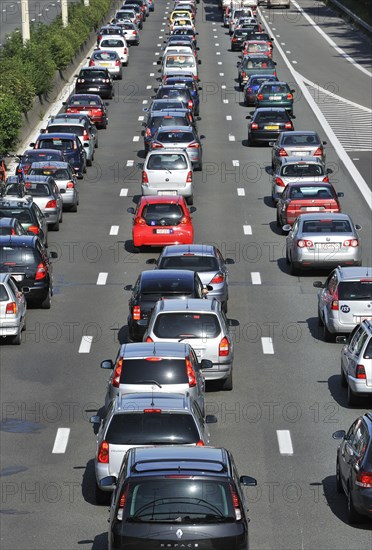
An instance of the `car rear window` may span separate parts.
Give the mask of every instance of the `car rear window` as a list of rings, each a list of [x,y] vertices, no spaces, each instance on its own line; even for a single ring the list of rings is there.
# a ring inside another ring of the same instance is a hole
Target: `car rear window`
[[[136,412],[130,413],[117,414],[113,416],[107,431],[105,439],[109,444],[126,445],[191,444],[200,440],[199,435],[195,421],[191,414],[183,413],[171,413],[167,412],[155,413]]]
[[[316,136],[310,135],[299,135],[293,134],[295,135],[285,136],[283,138],[283,144],[286,145],[290,145],[311,146],[315,146],[320,145],[320,142]]]
[[[91,98],[76,98],[78,99],[73,99],[69,102],[69,106],[75,107],[78,106],[101,106],[101,103],[99,99]]]
[[[167,132],[159,132],[156,139],[162,143],[178,143],[191,142],[195,140],[195,137],[192,132],[176,131],[171,131]]]
[[[185,255],[181,256],[174,256],[164,257],[158,267],[160,269],[186,269],[195,271],[200,272],[218,271],[219,267],[217,259],[211,256]]]
[[[148,358],[132,359],[124,360],[120,380],[120,384],[149,384],[153,379],[162,385],[175,384],[188,384],[188,378],[185,363],[185,359],[170,359],[158,357],[154,359],[152,356]]]
[[[171,67],[175,67],[179,68],[186,67],[190,68],[195,67],[195,58],[191,55],[170,55],[172,56],[167,56],[166,60],[165,65],[167,68]]]
[[[221,332],[219,321],[216,315],[207,313],[178,312],[176,313],[162,313],[158,315],[154,325],[154,334],[159,338],[216,338]]]
[[[100,44],[100,47],[113,47],[115,48],[120,47],[124,47],[124,41],[119,39],[103,39]]]
[[[149,204],[145,206],[142,212],[142,216],[146,221],[148,225],[159,225],[160,220],[164,221],[166,225],[174,225],[178,224],[183,216],[183,209],[177,204],[160,203],[156,204]]]
[[[185,155],[181,154],[163,154],[159,153],[150,155],[147,164],[147,169],[152,170],[186,170],[188,166]]]
[[[276,79],[276,77],[270,77],[270,75],[263,75],[262,77],[258,77],[252,78],[249,80],[249,85],[255,86],[253,85],[259,85],[263,82],[267,80],[270,80],[275,81]]]
[[[153,126],[159,127],[160,126],[187,126],[189,125],[189,121],[186,116],[166,116],[162,117],[155,117]]]
[[[82,69],[79,75],[79,78],[88,79],[88,80],[93,79],[106,79],[108,74],[104,71],[96,70],[86,70]],[[105,44],[105,48],[109,45]],[[103,45],[103,43],[100,44]]]
[[[187,91],[188,90],[168,89],[160,89],[158,93],[158,98],[164,98],[162,99],[169,98],[179,98],[180,102],[182,100],[187,100],[189,95]]]
[[[348,220],[339,220],[335,221],[329,220],[311,220],[303,222],[303,232],[306,233],[351,233],[352,229],[350,224]]]
[[[169,110],[183,108],[183,104],[182,101],[178,100],[167,100],[166,102],[163,100],[155,100],[152,105],[151,110],[153,111],[169,109]]]
[[[26,180],[25,186],[27,190],[27,193],[35,197],[43,197],[51,195],[51,191],[48,184],[46,183],[41,183],[27,182]]]
[[[314,186],[304,187],[296,186],[290,189],[290,198],[299,200],[302,199],[333,199],[334,197],[330,189],[329,188],[325,188]]]
[[[287,93],[289,92],[289,88],[285,85],[281,84],[274,84],[276,83],[272,84],[263,85],[261,89],[261,93],[266,93],[264,94],[273,93]]]
[[[251,58],[247,58],[243,59],[243,67],[248,69],[253,68],[273,68],[275,67],[274,63],[269,57],[265,56],[264,58],[255,58],[257,59]]]
[[[51,175],[56,181],[70,179],[70,174],[68,170],[66,169],[58,169],[56,170],[52,168],[31,168],[29,172],[29,175],[42,175],[47,176]]]
[[[357,300],[363,300],[372,301],[372,279],[367,280],[355,281],[346,282],[340,282],[338,286],[339,300],[346,300],[350,301]]]
[[[80,125],[69,125],[66,124],[62,125],[52,125],[48,126],[48,132],[51,133],[72,133],[77,135],[82,136],[84,132],[84,127]]]
[[[193,476],[184,476],[176,478],[172,469],[169,476],[163,473],[161,477],[131,481],[129,485],[123,517],[124,521],[152,522],[170,522],[175,524],[208,522],[208,524],[219,523],[224,520],[228,522],[235,522],[234,506],[232,500],[232,493],[228,482],[219,480],[197,479]]]
[[[12,217],[17,219],[21,224],[23,223],[25,224],[32,223],[32,218],[30,210],[27,208],[24,209],[20,208],[9,208],[9,209],[2,207],[0,210],[0,217]]]
[[[163,295],[164,293],[171,294],[187,294],[192,293],[194,288],[193,281],[194,277],[172,275],[171,277],[165,276],[158,271],[154,271],[154,278],[142,278],[141,287],[141,294],[147,295],[151,294]]]
[[[292,164],[284,165],[281,170],[281,175],[289,177],[294,177],[315,176],[315,177],[324,175],[324,167],[320,164],[313,164],[309,163],[309,164],[302,163],[300,164]],[[318,190],[323,189],[327,189],[319,187]]]
[[[47,138],[43,138],[39,140],[38,145],[39,148],[47,148],[54,149],[52,148],[58,149],[64,151],[70,151],[74,149],[74,141],[70,139],[57,138],[53,138],[49,139]]]
[[[258,121],[263,122],[287,122],[289,119],[289,117],[285,110],[281,111],[277,110],[273,111],[267,111],[257,112],[257,115],[253,117],[256,122]]]
[[[2,284],[0,284],[0,301],[8,301],[9,298],[8,293],[4,285]]]
[[[26,266],[31,265],[35,263],[35,255],[34,250],[26,247],[1,246],[0,249],[0,266],[3,265],[7,266],[11,265],[18,266]]]
[[[51,152],[45,153],[41,152],[39,153],[36,151],[32,153],[30,153],[22,157],[22,162],[25,163],[30,163],[39,161],[43,161],[60,160],[61,158],[61,154],[57,152],[55,153]]]

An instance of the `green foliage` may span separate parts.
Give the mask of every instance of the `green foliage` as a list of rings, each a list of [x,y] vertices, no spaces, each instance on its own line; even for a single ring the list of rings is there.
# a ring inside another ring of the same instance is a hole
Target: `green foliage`
[[[25,113],[32,108],[35,95],[35,87],[31,78],[28,77],[23,70],[23,66],[21,60],[18,58],[14,58],[10,60],[6,59],[0,60],[0,73],[2,77],[0,81],[0,93],[4,95],[8,95],[16,99],[21,110],[21,111]]]
[[[16,98],[6,95],[1,92],[0,95],[0,153],[6,153],[12,150],[17,145],[19,131],[22,125],[22,114]]]

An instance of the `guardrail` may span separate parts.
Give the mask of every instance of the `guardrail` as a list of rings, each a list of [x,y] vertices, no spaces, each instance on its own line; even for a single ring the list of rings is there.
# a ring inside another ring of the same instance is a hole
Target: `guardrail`
[[[359,25],[372,34],[372,26],[371,26],[364,21],[350,10],[337,0],[329,0],[330,4],[335,4],[339,9],[345,13]]]

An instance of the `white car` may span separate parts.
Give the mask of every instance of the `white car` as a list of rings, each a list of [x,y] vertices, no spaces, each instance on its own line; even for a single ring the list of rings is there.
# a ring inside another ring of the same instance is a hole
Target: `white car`
[[[191,46],[179,46],[169,45],[171,46],[167,46],[164,50],[163,57],[167,55],[168,54],[172,54],[176,55],[180,53],[187,55],[195,55],[194,51]]]
[[[129,48],[125,38],[119,35],[104,35],[99,42],[98,46],[98,50],[113,51],[117,52],[120,58],[123,65],[128,65],[129,59]]]
[[[321,159],[317,157],[302,157],[286,156],[280,158],[273,172],[272,183],[272,197],[274,201],[277,201],[277,197],[282,194],[286,186],[290,183],[297,182],[301,183],[306,182],[315,182],[320,183],[329,181],[328,175],[333,172],[331,169],[327,169]]]
[[[21,344],[21,334],[25,327],[25,319],[27,306],[23,292],[19,290],[11,273],[0,273],[0,337],[9,337],[12,343],[17,345]],[[2,250],[2,255],[1,262],[6,256],[6,250]]]

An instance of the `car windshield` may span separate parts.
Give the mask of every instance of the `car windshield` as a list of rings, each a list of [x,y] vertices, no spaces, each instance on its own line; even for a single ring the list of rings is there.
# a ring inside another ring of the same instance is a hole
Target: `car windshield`
[[[270,94],[275,93],[273,94],[279,93],[283,94],[285,93],[289,93],[289,89],[287,85],[283,84],[278,84],[272,83],[274,84],[264,84],[261,89],[260,92],[266,94]]]
[[[150,384],[154,380],[162,385],[177,384],[188,384],[188,379],[185,359],[170,359],[152,356],[148,358],[132,359],[124,359],[121,373],[120,384]]]
[[[56,138],[41,138],[38,143],[39,148],[46,148],[53,149],[53,148],[65,151],[70,151],[74,149],[74,141],[70,139]]]
[[[292,164],[284,165],[281,170],[281,176],[293,177],[316,176],[324,176],[324,167],[320,164],[313,164]],[[317,190],[325,189],[327,188],[321,187],[316,187]]]
[[[123,517],[126,522],[154,522],[183,524],[204,523],[235,522],[234,506],[232,500],[232,492],[228,482],[220,480],[209,480],[197,479],[193,476],[177,475],[171,471],[172,476],[163,475],[156,479],[143,479],[129,483],[125,507]]]
[[[3,266],[27,266],[31,265],[35,263],[35,258],[33,249],[25,247],[15,247],[11,246],[4,246],[0,247],[0,268]]]
[[[291,134],[293,135],[291,135],[283,136],[283,144],[286,145],[292,145],[297,146],[295,145],[306,146],[316,146],[320,145],[319,139],[312,135]]]
[[[3,207],[1,208],[0,209],[0,217],[13,217],[17,219],[21,224],[31,224],[32,222],[32,218],[30,210],[27,208],[24,209],[20,208],[10,208],[8,209]]]
[[[357,300],[363,300],[372,301],[372,278],[358,281],[347,282],[347,281],[339,283],[338,288],[339,300],[346,300],[350,301]]]
[[[184,214],[182,208],[177,204],[160,203],[156,204],[149,204],[145,206],[142,212],[142,216],[146,221],[147,225],[153,226],[160,225],[178,225],[180,222]]]
[[[194,255],[190,254],[192,255],[174,256],[164,257],[158,267],[160,269],[186,269],[195,271],[200,272],[218,271],[219,267],[218,261],[215,257],[211,256],[204,256]]]
[[[152,154],[148,159],[147,165],[147,169],[152,170],[186,170],[188,166],[185,155],[181,154]]]
[[[332,199],[334,198],[330,188],[328,188],[317,186],[294,186],[290,191],[290,195],[289,195],[291,199]]]
[[[159,132],[156,139],[162,143],[172,143],[191,142],[195,140],[195,138],[192,132],[178,131],[172,131],[168,132]]]
[[[307,220],[303,222],[303,227],[302,229],[303,233],[352,233],[352,229],[350,224],[348,220],[331,220],[325,219],[323,220]]]
[[[176,312],[178,313],[163,313],[159,314],[155,322],[153,332],[159,338],[181,339],[184,338],[215,338],[219,335],[221,331],[218,319],[216,315],[208,313]]]
[[[195,58],[191,55],[170,55],[172,56],[167,56],[166,60],[165,65],[167,68],[172,67],[187,67],[191,68],[195,66]]]
[[[113,416],[105,436],[105,440],[110,444],[117,445],[150,445],[189,444],[196,443],[200,438],[195,421],[191,414],[184,413],[154,412],[148,413],[142,412],[138,412],[125,414],[117,414]]]

